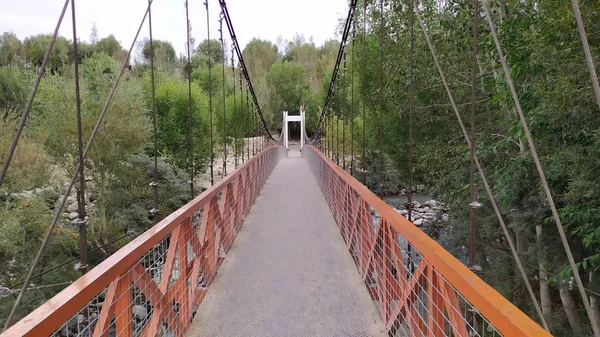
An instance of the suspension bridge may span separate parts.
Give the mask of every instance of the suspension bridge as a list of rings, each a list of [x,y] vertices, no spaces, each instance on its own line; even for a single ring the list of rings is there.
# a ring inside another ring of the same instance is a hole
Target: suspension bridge
[[[90,270],[86,270],[85,207],[80,205],[79,219],[82,241],[82,277],[18,322],[11,322],[12,313],[1,336],[410,336],[549,336],[543,316],[530,318],[483,281],[476,274],[413,224],[410,211],[405,218],[354,177],[360,169],[355,160],[354,148],[346,150],[334,135],[330,105],[335,104],[335,92],[346,77],[346,49],[357,33],[354,17],[357,1],[351,1],[333,74],[316,130],[310,139],[306,133],[304,108],[296,115],[283,111],[282,136],[274,138],[267,127],[241,53],[225,1],[221,0],[221,44],[225,24],[234,45],[231,61],[237,58],[240,69],[240,93],[243,97],[242,79],[246,84],[246,97],[251,96],[253,129],[259,131],[260,143],[247,144],[242,153],[235,152],[236,169],[227,173],[225,146],[222,179],[214,181],[214,156],[211,152],[211,187],[199,195],[194,195],[194,167],[191,159],[190,201]],[[472,145],[473,139],[464,126],[418,9],[412,2],[411,32],[417,18],[471,151],[472,165],[479,171],[505,233],[506,227]],[[0,177],[2,183],[26,121],[53,44],[52,39]],[[79,130],[79,165],[74,173],[66,194],[79,182],[81,191],[85,191],[84,168],[85,157],[98,130],[97,126],[85,147]],[[59,217],[55,217],[44,242],[15,303],[16,308]],[[508,66],[501,57],[533,154],[537,156],[513,87]],[[300,143],[289,142],[289,122],[300,122]],[[75,0],[66,0],[53,39],[70,4],[75,23]],[[151,4],[150,0],[136,37],[147,18],[152,42]],[[151,183],[156,213],[158,188],[156,165]],[[101,123],[121,76],[113,86],[97,123]],[[490,27],[500,56],[502,52],[491,20]],[[76,23],[72,26],[74,49],[77,54]],[[194,132],[190,107],[190,144]],[[483,5],[489,19],[489,10],[484,1]],[[64,197],[56,213],[64,207]],[[540,179],[546,180],[540,167]]]

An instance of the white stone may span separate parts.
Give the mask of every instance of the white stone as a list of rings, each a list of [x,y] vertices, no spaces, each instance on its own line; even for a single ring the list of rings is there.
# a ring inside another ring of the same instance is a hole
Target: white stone
[[[147,315],[147,309],[144,307],[140,305],[134,305],[132,309],[132,312],[135,317],[139,319],[145,319]]]
[[[80,215],[76,212],[70,212],[68,216],[69,220],[71,220],[75,219]]]
[[[441,219],[446,222],[449,221],[449,214],[443,214]]]
[[[71,213],[74,212],[78,211],[78,205],[75,203],[70,203],[67,207],[67,212]]]
[[[436,200],[430,200],[429,203],[429,207],[433,208],[438,206],[438,204]]]
[[[408,211],[406,210],[397,210],[397,212],[404,216],[408,214]]]

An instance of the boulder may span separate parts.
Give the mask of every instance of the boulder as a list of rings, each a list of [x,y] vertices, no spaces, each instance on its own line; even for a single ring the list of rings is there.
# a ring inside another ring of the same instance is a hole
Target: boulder
[[[78,218],[79,214],[76,212],[70,212],[68,216],[69,220],[73,220],[77,218]]]
[[[142,320],[146,318],[147,314],[147,310],[144,306],[138,305],[134,305],[132,309],[132,312],[135,318]]]
[[[78,211],[78,206],[76,202],[74,203],[70,203],[67,207],[67,212],[71,213],[74,212]]]
[[[90,203],[92,203],[97,200],[98,196],[97,197],[97,193],[93,192],[90,192],[86,194],[87,198],[88,199]]]

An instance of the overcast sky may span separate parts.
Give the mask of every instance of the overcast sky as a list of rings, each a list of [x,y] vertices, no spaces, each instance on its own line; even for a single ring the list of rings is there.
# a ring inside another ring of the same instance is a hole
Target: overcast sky
[[[279,36],[290,41],[297,32],[303,34],[308,41],[311,36],[318,46],[328,39],[336,37],[336,29],[338,21],[347,14],[347,0],[228,0],[227,5],[238,40],[242,48],[254,37],[269,40],[276,43]],[[76,0],[78,38],[88,41],[94,22],[100,38],[114,34],[126,50],[129,47],[143,16],[147,0]],[[21,39],[31,35],[53,32],[64,0],[0,0],[0,32],[12,31]],[[154,38],[171,41],[178,54],[185,51],[186,32],[184,0],[154,0],[152,7],[153,32]],[[190,19],[192,27],[192,35],[198,43],[206,38],[206,12],[203,4],[204,0],[190,0]],[[218,38],[218,19],[220,10],[217,0],[209,0],[211,28],[211,38]],[[72,39],[72,27],[70,7],[61,26],[60,35]],[[141,34],[141,38],[148,36],[148,29],[146,25]]]

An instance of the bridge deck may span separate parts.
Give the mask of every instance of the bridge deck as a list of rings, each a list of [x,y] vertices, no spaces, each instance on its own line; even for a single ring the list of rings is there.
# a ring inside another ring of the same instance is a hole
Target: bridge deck
[[[287,158],[282,160],[274,170],[252,208],[207,297],[201,306],[186,336],[203,336],[384,336],[384,329],[375,307],[343,242],[337,227],[314,177],[304,158]]]

